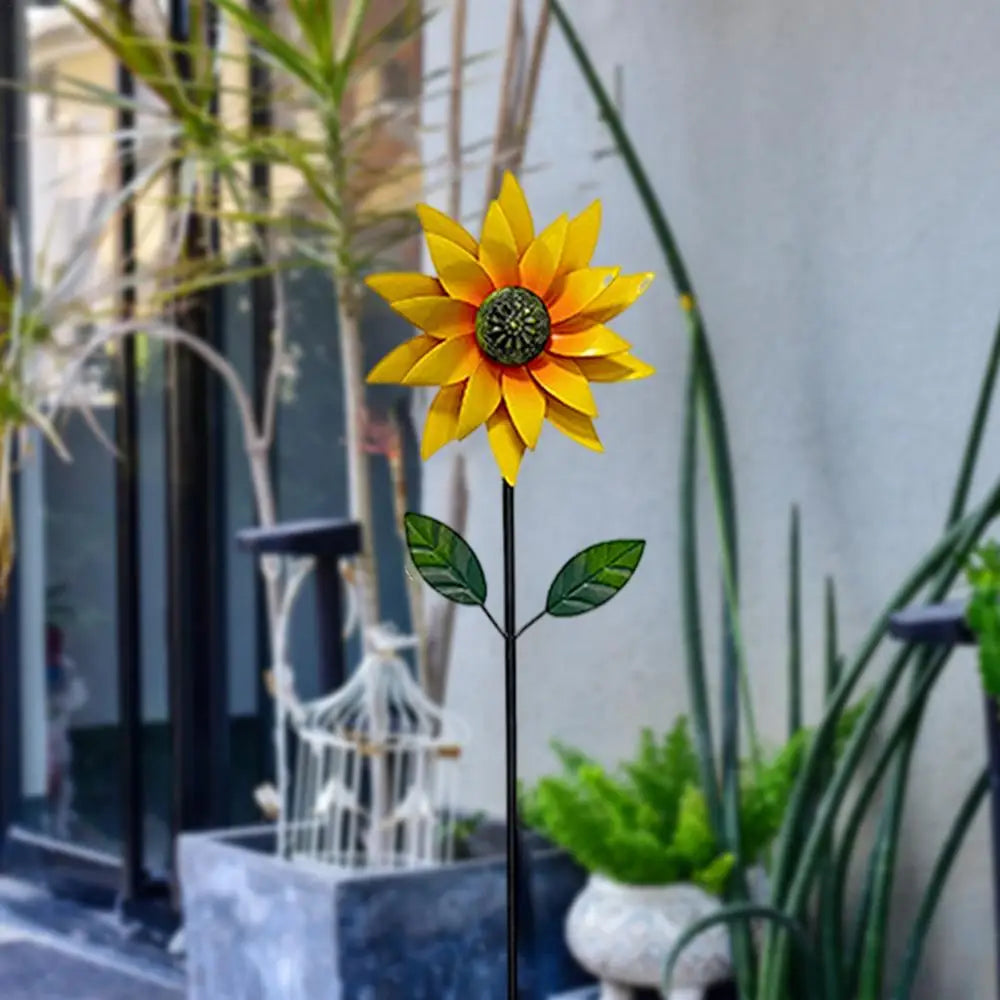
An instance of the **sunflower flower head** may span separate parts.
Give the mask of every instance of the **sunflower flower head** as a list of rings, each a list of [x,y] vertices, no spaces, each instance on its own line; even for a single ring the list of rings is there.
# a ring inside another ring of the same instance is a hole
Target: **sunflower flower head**
[[[417,206],[436,276],[413,273],[382,273],[368,278],[368,285],[421,332],[385,356],[368,375],[368,382],[440,387],[428,411],[421,448],[425,459],[449,442],[464,438],[485,423],[491,448],[504,479],[514,486],[525,449],[535,449],[545,420],[579,444],[596,451],[603,450],[592,420],[598,413],[589,383],[627,381],[651,375],[654,369],[631,355],[630,344],[605,325],[636,300],[653,278],[650,273],[622,275],[617,268],[591,267],[602,212],[597,201],[573,219],[562,216],[536,235],[528,204],[513,174],[506,173],[498,198],[489,205],[478,242],[462,225],[427,205]]]

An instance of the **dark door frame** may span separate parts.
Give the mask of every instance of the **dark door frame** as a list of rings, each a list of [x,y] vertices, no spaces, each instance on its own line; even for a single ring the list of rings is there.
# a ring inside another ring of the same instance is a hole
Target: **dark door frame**
[[[229,728],[228,673],[225,628],[225,480],[222,388],[217,375],[187,349],[175,344],[167,347],[165,410],[167,438],[167,605],[168,675],[172,737],[173,833],[227,824],[229,808]],[[223,294],[216,289],[195,293],[175,310],[174,319],[189,333],[224,352]],[[219,252],[218,227],[193,213],[187,217],[186,254],[201,257]],[[182,45],[189,41],[189,0],[169,0],[168,15],[171,38]],[[178,52],[178,72],[188,79],[193,70],[181,47]],[[216,45],[217,13],[206,24],[207,44]]]
[[[232,543],[224,536],[224,475],[220,389],[196,359],[177,353],[168,362],[164,401],[167,430],[168,561],[165,588],[173,762],[172,785],[173,831],[225,824],[227,804],[228,691],[224,637],[223,547]],[[21,667],[18,646],[17,577],[12,577],[10,598],[0,613],[0,831],[4,867],[46,883],[57,891],[101,905],[118,905],[157,924],[178,904],[165,877],[149,873],[145,859],[141,630],[138,404],[135,351],[127,338],[117,363],[116,441],[122,456],[115,473],[116,545],[116,584],[120,762],[118,777],[123,837],[121,854],[112,856],[18,826],[22,806],[20,701]],[[22,183],[26,118],[20,88],[0,88],[0,274],[10,275],[8,255],[10,219],[27,217],[29,191]],[[0,79],[25,79],[27,46],[25,0],[0,1]],[[222,348],[222,295],[205,294],[182,313],[188,330]],[[133,272],[135,233],[132,212],[124,211],[118,235],[123,278]],[[169,13],[174,38],[186,37],[188,0],[171,0]],[[120,146],[122,185],[134,178],[135,167],[127,141]],[[131,96],[134,82],[121,67],[116,81],[121,94]],[[127,131],[135,122],[126,106],[119,115],[119,128]],[[135,300],[127,289],[119,303],[122,315],[130,313]],[[207,227],[209,247],[217,244],[216,235]]]
[[[22,797],[20,702],[21,697],[17,602],[18,579],[15,573],[10,579],[8,599],[0,609],[0,831],[4,830],[17,815]],[[24,151],[16,137],[23,132],[25,119],[22,93],[17,87],[0,88],[0,280],[10,282],[15,264],[10,258],[12,225],[17,215],[17,209],[26,172],[23,163]],[[23,0],[8,0],[0,5],[0,79],[22,79],[24,70],[25,32],[25,10]]]

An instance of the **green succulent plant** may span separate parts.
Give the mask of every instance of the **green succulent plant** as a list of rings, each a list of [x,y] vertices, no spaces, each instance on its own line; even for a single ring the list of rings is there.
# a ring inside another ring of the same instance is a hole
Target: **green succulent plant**
[[[681,716],[664,736],[658,737],[649,727],[642,730],[636,755],[611,772],[578,749],[556,741],[551,745],[562,765],[562,773],[544,777],[523,795],[522,816],[526,824],[569,852],[585,868],[625,884],[646,885],[692,882],[714,894],[722,894],[735,863],[733,854],[722,849],[712,828],[706,798],[701,788],[697,755],[686,717]],[[755,766],[744,765],[741,775],[741,842],[745,864],[762,862],[778,831],[813,732],[803,727],[777,752],[766,756]],[[866,704],[862,704],[843,713],[836,739],[835,752],[844,744]]]
[[[966,620],[970,628],[977,635],[980,672],[984,690],[993,697],[1000,697],[1000,545],[995,541],[990,541],[977,550],[972,556],[966,570],[966,577],[973,591],[966,613]]]

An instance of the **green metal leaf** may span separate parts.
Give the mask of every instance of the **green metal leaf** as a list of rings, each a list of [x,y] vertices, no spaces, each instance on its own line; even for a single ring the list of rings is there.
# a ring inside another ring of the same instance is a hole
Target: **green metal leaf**
[[[413,563],[424,580],[441,595],[456,603],[481,606],[485,603],[487,587],[483,569],[473,550],[459,534],[442,522],[428,516],[411,512],[404,515],[404,521],[407,544]]]
[[[551,584],[545,609],[552,616],[565,617],[586,613],[605,603],[627,584],[638,565],[646,543],[641,540],[613,540],[595,544],[579,552],[564,565]]]

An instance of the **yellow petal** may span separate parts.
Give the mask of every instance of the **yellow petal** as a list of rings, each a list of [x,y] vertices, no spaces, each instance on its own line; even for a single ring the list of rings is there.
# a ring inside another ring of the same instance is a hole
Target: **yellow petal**
[[[517,432],[504,405],[499,405],[487,422],[487,428],[490,445],[503,477],[511,486],[516,485],[518,471],[525,448],[525,444]]]
[[[655,372],[655,368],[627,353],[606,357],[577,359],[578,367],[588,380],[594,382],[615,382],[635,380],[649,376]]]
[[[485,217],[479,249],[479,260],[497,288],[519,284],[518,254],[517,247],[509,224],[497,201],[492,201]]]
[[[537,444],[546,410],[546,398],[544,393],[524,370],[519,368],[508,368],[502,374],[502,388],[504,403],[518,433],[528,447],[534,449]]]
[[[476,308],[467,303],[445,296],[408,298],[393,303],[393,309],[416,326],[437,338],[445,338],[467,334],[474,331]]]
[[[547,402],[547,418],[556,428],[578,443],[594,451],[601,452],[603,448],[591,419],[575,410],[565,406],[550,396]]]
[[[367,377],[367,382],[372,384],[401,383],[411,368],[441,342],[434,338],[421,334],[404,342],[383,358],[372,370]]]
[[[447,385],[467,379],[478,365],[481,355],[474,334],[435,342],[435,347],[416,363],[403,380],[405,385]]]
[[[589,416],[596,416],[598,411],[588,383],[579,366],[572,360],[551,355],[543,354],[527,365],[531,374],[543,389],[563,403]]]
[[[607,327],[602,325],[595,325],[587,330],[577,333],[565,334],[553,333],[547,346],[547,350],[556,355],[576,358],[601,357],[628,351],[632,345]]]
[[[652,273],[620,275],[599,295],[566,325],[579,328],[595,323],[605,323],[625,310],[645,291],[654,277]]]
[[[534,237],[534,229],[531,213],[521,187],[513,174],[508,171],[504,173],[498,201],[500,206],[512,232],[519,256],[524,253]]]
[[[460,224],[438,210],[426,204],[418,204],[416,210],[421,223],[426,234],[439,236],[452,242],[473,256],[477,254],[478,248],[475,238]]]
[[[478,307],[482,302],[495,288],[486,272],[475,257],[448,239],[434,235],[427,235],[427,243],[435,269],[443,286],[449,295]]]
[[[436,395],[429,408],[425,424],[421,445],[421,457],[426,460],[443,446],[456,438],[460,411],[465,391],[465,384],[444,386]]]
[[[439,282],[433,277],[418,273],[396,272],[386,272],[369,276],[366,280],[367,286],[390,303],[407,298],[444,295],[443,290]]]
[[[585,269],[572,271],[552,283],[547,300],[551,322],[553,326],[571,318],[585,308],[599,295],[607,289],[619,273],[619,268],[583,268]]]
[[[460,439],[464,438],[488,419],[496,409],[501,400],[501,392],[500,369],[484,356],[481,362],[469,378],[459,418],[457,435]]]
[[[566,244],[560,269],[564,273],[583,268],[589,264],[597,243],[601,221],[602,209],[600,200],[596,200],[586,209],[570,221],[566,240]]]
[[[568,226],[568,218],[564,215],[558,218],[533,240],[520,261],[520,272],[521,284],[542,298],[546,296],[557,272],[562,255]]]

